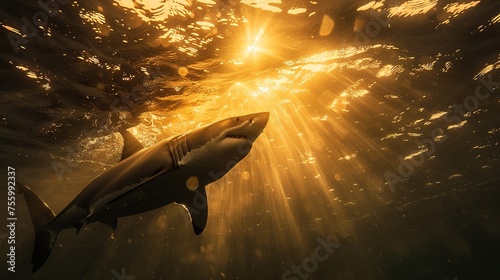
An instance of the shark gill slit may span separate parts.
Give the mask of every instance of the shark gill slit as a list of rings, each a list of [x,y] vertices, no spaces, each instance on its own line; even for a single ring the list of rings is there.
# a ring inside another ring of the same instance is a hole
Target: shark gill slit
[[[178,168],[180,167],[180,157],[178,153],[178,150],[176,146],[177,146],[175,142],[177,141],[173,141],[172,146],[172,150],[174,157],[173,156],[175,166]]]
[[[185,156],[191,151],[189,147],[187,142],[187,138],[186,135],[183,135],[181,139],[181,143],[183,151],[183,156]]]
[[[183,150],[182,147],[182,137],[178,138],[175,144],[176,150],[177,148],[177,153],[179,158],[178,159],[179,165],[180,163],[180,162],[184,156],[185,155]]]
[[[177,143],[178,139],[177,137],[176,139],[174,139],[169,143],[167,145],[168,149],[174,164],[176,168],[179,168],[180,166],[180,160],[181,160],[177,146],[179,145]]]

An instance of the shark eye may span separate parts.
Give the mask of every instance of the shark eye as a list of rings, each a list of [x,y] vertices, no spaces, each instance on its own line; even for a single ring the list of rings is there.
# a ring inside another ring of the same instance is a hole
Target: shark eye
[[[240,118],[238,117],[237,116],[235,120],[238,122],[240,121]]]

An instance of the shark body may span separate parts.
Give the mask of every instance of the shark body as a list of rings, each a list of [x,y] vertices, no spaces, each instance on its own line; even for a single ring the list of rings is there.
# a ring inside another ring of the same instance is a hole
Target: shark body
[[[230,118],[171,137],[147,148],[143,148],[139,141],[129,132],[122,132],[124,146],[121,161],[98,176],[57,215],[37,196],[26,186],[18,183],[18,192],[24,194],[36,232],[35,245],[32,258],[33,272],[37,270],[45,263],[55,243],[58,233],[63,229],[76,228],[78,234],[88,223],[101,222],[116,230],[118,218],[146,212],[173,203],[179,203],[188,210],[194,230],[197,235],[204,230],[208,215],[208,207],[205,186],[217,180],[225,174],[249,153],[254,140],[261,134],[268,121],[269,113],[265,112]]]

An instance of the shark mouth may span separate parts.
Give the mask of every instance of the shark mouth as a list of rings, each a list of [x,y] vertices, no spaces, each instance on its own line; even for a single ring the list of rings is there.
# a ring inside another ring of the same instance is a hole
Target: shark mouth
[[[249,136],[245,135],[227,135],[226,138],[241,139],[247,140],[250,141],[254,140]]]

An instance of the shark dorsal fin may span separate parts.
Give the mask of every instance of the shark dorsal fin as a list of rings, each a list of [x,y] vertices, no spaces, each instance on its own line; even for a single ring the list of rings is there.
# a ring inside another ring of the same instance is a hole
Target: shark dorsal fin
[[[123,130],[119,133],[122,135],[124,144],[123,146],[122,155],[120,161],[121,161],[136,153],[144,148],[142,145],[133,134],[126,130]]]
[[[193,228],[196,235],[198,235],[202,233],[206,225],[208,216],[208,201],[206,195],[205,187],[201,186],[193,192],[193,196],[192,199],[188,199],[180,202],[188,211],[190,216]]]

